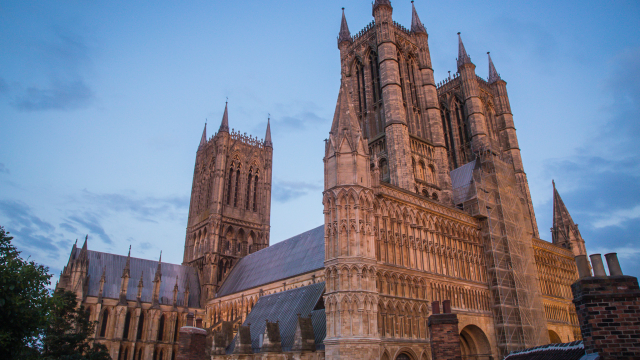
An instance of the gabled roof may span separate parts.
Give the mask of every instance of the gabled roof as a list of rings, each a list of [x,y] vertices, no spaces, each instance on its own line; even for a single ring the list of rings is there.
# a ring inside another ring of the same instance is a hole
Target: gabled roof
[[[103,291],[103,298],[119,299],[122,273],[127,261],[127,256],[118,255],[96,251],[87,250],[89,283],[88,296],[99,296],[100,280],[104,269],[105,271],[105,281]],[[199,307],[200,289],[198,274],[194,268],[175,264],[161,263],[162,276],[159,297],[160,304],[173,305],[173,290],[176,283],[176,276],[178,276],[178,287],[177,306],[184,306],[184,295],[187,284],[189,281],[189,307]],[[130,277],[127,290],[127,300],[137,300],[139,278],[143,275],[143,287],[141,297],[142,302],[152,302],[153,282],[158,266],[158,260],[149,260],[130,257]],[[72,255],[74,259],[82,251],[76,248]]]
[[[281,336],[282,351],[291,351],[297,324],[298,314],[302,317],[307,317],[311,315],[317,349],[322,349],[326,333],[326,321],[324,309],[314,310],[325,289],[325,282],[314,284],[261,297],[254,306],[244,322],[244,326],[250,323],[250,329],[253,352],[256,353],[260,352],[259,336],[265,332],[266,320],[270,322],[278,322]],[[227,349],[227,354],[231,353],[235,346],[235,339]]]
[[[217,293],[216,297],[220,297],[276,281],[323,268],[325,248],[324,241],[324,225],[318,227],[246,256],[239,261],[232,269]]]

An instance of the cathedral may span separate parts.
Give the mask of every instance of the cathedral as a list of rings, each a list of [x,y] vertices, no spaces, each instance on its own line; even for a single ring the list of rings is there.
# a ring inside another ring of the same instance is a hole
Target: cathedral
[[[489,56],[488,78],[479,76],[458,32],[457,73],[436,84],[426,29],[413,6],[410,29],[394,21],[391,1],[377,0],[372,4],[372,22],[355,34],[350,33],[344,11],[337,39],[341,68],[341,79],[333,121],[326,141],[324,157],[324,225],[270,246],[270,213],[273,146],[268,122],[264,140],[231,130],[227,105],[217,133],[208,138],[206,125],[197,149],[182,265],[124,256],[90,250],[86,240],[81,248],[74,246],[56,288],[74,291],[97,323],[94,340],[107,346],[114,360],[175,360],[180,329],[191,319],[210,334],[206,351],[214,359],[258,359],[261,353],[281,354],[283,359],[432,359],[427,317],[435,311],[431,302],[446,300],[457,317],[463,359],[500,359],[515,350],[581,339],[570,286],[579,277],[573,257],[586,254],[585,243],[554,185],[552,242],[540,239],[506,86]],[[306,333],[308,342],[298,341]]]

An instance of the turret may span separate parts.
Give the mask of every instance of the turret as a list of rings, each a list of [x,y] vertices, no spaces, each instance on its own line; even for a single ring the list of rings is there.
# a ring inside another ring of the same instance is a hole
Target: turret
[[[471,140],[471,151],[490,150],[490,144],[486,129],[486,121],[483,108],[483,104],[479,97],[479,93],[477,77],[475,73],[475,66],[471,61],[470,57],[467,53],[461,38],[458,32],[459,48],[457,64],[463,91],[463,97],[466,119],[469,129],[469,136]],[[492,149],[497,152],[500,149]]]
[[[495,95],[495,102],[496,122],[501,125],[498,127],[499,137],[501,140],[504,154],[510,159],[519,185],[522,192],[525,197],[530,214],[532,230],[535,237],[539,239],[539,233],[535,214],[530,193],[528,182],[522,160],[513,117],[511,110],[505,82],[501,77],[496,70],[495,66],[488,51],[489,71],[489,83]]]

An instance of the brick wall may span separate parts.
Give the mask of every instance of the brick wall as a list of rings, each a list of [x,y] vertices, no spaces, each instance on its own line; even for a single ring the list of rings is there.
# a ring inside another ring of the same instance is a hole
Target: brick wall
[[[602,268],[595,276],[591,276],[588,267],[582,274],[589,274],[571,285],[583,339],[586,354],[598,353],[602,360],[617,359],[640,359],[640,290],[637,278],[623,275],[607,276]],[[597,270],[596,263],[593,270]]]
[[[433,302],[433,313],[429,318],[428,323],[430,335],[432,358],[434,360],[462,360],[458,327],[458,319],[456,314],[450,313],[450,302],[447,300],[443,303],[444,313],[440,314],[439,307],[439,302]]]

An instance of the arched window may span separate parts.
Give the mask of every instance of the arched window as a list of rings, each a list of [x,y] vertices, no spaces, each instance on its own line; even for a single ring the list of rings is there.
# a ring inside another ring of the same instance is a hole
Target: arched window
[[[255,175],[253,197],[253,211],[256,212],[257,210],[257,198],[258,180],[258,175]]]
[[[371,89],[373,102],[373,106],[375,111],[376,125],[375,134],[371,134],[371,138],[384,130],[384,115],[382,99],[381,93],[380,76],[379,66],[377,53],[370,51],[368,59],[370,71],[370,83],[372,84]]]
[[[429,165],[428,168],[428,181],[433,184],[436,184],[436,180],[435,169],[433,166],[434,165]]]
[[[427,190],[426,189],[422,191],[422,195],[427,198],[429,198],[429,194]]]
[[[131,313],[132,312],[128,311],[127,312],[125,319],[123,337],[123,339],[128,340],[129,334],[129,330],[131,317]]]
[[[232,179],[234,171],[232,166],[229,171],[228,176],[227,196],[227,205],[230,205],[231,201],[232,180]]]
[[[436,192],[435,191],[432,195],[433,200],[438,200],[438,196]]]
[[[137,360],[142,360],[142,349],[139,349],[138,352]]]
[[[144,325],[144,313],[141,309],[141,311],[138,323],[138,327],[136,336],[136,340],[142,340],[143,329]]]
[[[240,170],[239,168],[236,172],[235,186],[234,197],[234,207],[237,207],[238,203],[238,194],[239,184],[240,174]]]
[[[164,317],[164,314],[160,316],[159,322],[157,336],[157,340],[159,341],[163,341],[164,339],[163,334],[164,336],[165,315]]]
[[[251,196],[250,198],[251,192],[252,174],[250,169],[250,171],[248,177],[246,191],[246,204],[245,209],[248,210],[250,209],[250,204]]]
[[[422,180],[428,180],[425,177],[425,163],[422,161],[420,161],[419,164],[419,173],[420,171],[419,178]]]
[[[107,326],[109,315],[109,313],[107,309],[106,308],[103,312],[101,326],[100,335],[98,336],[103,337],[105,337],[106,333]]]

